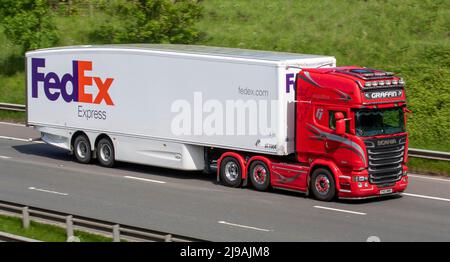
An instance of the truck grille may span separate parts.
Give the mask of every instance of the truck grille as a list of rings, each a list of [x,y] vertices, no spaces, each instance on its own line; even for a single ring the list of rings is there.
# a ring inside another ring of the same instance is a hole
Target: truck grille
[[[368,170],[370,183],[385,186],[390,186],[402,178],[402,163],[404,159],[405,146],[406,142],[406,136],[401,137],[389,138],[370,140],[366,140],[365,142],[367,149],[369,161],[369,165]]]

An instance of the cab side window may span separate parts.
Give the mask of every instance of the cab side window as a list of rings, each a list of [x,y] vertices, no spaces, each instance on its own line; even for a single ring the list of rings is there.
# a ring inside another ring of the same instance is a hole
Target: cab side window
[[[336,112],[340,112],[343,113],[345,119],[347,116],[346,112],[341,111],[329,110],[329,128],[333,130],[337,129],[336,128],[336,123],[335,114]],[[346,121],[346,133],[350,133],[350,121]]]

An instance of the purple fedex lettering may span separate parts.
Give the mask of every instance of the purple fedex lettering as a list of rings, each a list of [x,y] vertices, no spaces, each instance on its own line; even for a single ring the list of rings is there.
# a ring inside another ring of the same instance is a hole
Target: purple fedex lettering
[[[55,72],[51,72],[47,74],[44,79],[44,91],[49,100],[53,101],[57,100],[60,94],[57,90],[61,88],[60,85],[60,81],[58,77]],[[50,90],[54,90],[53,92]]]
[[[286,74],[286,93],[290,93],[291,86],[292,87],[294,87],[295,81],[293,79],[295,75],[296,74],[291,73],[290,74]]]
[[[31,64],[32,70],[32,96],[33,98],[37,98],[38,96],[38,82],[43,81],[44,81],[44,78],[45,74],[43,73],[39,73],[38,70],[39,67],[45,67],[45,59],[37,58],[32,58],[32,66]]]
[[[72,61],[72,65],[73,71],[72,75],[68,74],[68,73],[64,75],[63,76],[61,80],[61,87],[65,87],[66,88],[61,88],[61,94],[63,98],[66,102],[77,101],[78,101],[78,62],[76,61]],[[72,92],[70,95],[67,91],[67,83],[71,81],[72,87]]]
[[[49,100],[54,101],[58,99],[60,95],[67,102],[78,101],[78,61],[72,61],[73,69],[73,74],[66,73],[60,80],[56,73],[50,72],[46,74],[37,72],[39,68],[45,68],[45,59],[41,58],[32,58],[32,63],[31,67],[32,73],[32,97],[37,99],[38,95],[38,83],[43,81],[43,88],[45,94]],[[67,83],[71,81],[72,88],[72,92],[68,94],[67,87]]]

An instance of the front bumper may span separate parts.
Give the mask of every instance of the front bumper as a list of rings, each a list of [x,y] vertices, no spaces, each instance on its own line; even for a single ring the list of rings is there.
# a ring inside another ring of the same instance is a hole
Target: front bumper
[[[401,177],[399,181],[395,182],[395,184],[389,186],[372,184],[368,181],[360,182],[356,182],[352,181],[352,176],[366,176],[368,175],[366,170],[360,172],[354,172],[349,176],[342,176],[339,178],[338,195],[339,198],[354,199],[359,199],[377,197],[386,196],[400,193],[406,190],[408,183],[408,176],[406,175]],[[406,173],[406,167],[403,172]]]

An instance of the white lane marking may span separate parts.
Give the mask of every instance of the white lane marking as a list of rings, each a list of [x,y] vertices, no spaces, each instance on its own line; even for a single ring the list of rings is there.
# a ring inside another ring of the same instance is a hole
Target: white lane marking
[[[5,139],[9,140],[25,142],[39,143],[43,143],[45,142],[38,140],[40,141],[30,138],[26,139],[13,137],[5,136],[0,136],[0,139]]]
[[[400,193],[403,195],[414,197],[427,199],[443,201],[450,202],[450,199],[443,198],[431,196],[421,195],[417,194],[405,193]]]
[[[25,125],[24,124],[16,123],[4,122],[0,122],[0,124],[6,125],[17,126],[25,127]]]
[[[167,183],[163,181],[149,179],[137,177],[131,176],[123,176],[126,178],[137,180],[149,182],[163,184]]]
[[[274,231],[272,230],[266,229],[243,225],[231,223],[224,221],[218,221],[219,224],[223,224],[231,226],[239,227],[249,229],[261,231],[266,232]]]
[[[447,182],[450,182],[450,179],[444,179],[436,178],[420,175],[415,175],[409,174],[407,175],[411,177],[418,178],[432,180]]]
[[[43,189],[32,187],[27,188],[30,190],[33,190],[43,192],[55,194],[60,195],[66,196],[68,195],[67,193],[63,193],[55,191],[54,191]]]
[[[5,136],[0,136],[1,139],[5,139],[17,141],[28,142],[30,141],[27,139],[18,138]]]
[[[367,215],[367,213],[353,211],[340,209],[326,207],[320,206],[314,206],[315,208],[328,210],[340,212],[355,214],[360,215]]]
[[[9,159],[12,157],[4,156],[0,155],[0,158],[5,159]]]

